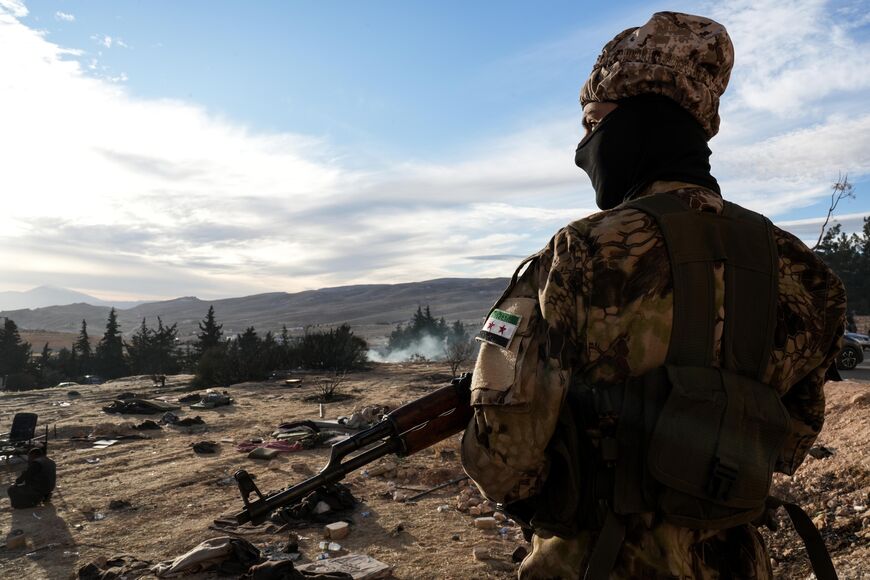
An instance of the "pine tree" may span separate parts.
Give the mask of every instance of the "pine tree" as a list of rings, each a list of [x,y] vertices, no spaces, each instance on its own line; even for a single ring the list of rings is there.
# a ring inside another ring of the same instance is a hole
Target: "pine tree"
[[[196,351],[200,356],[209,349],[215,347],[220,346],[222,335],[222,324],[217,324],[214,311],[214,307],[210,306],[205,319],[198,325],[201,332],[195,345]]]
[[[79,365],[78,374],[86,374],[92,370],[92,351],[89,336],[87,330],[87,322],[83,318],[80,332],[76,340],[73,345],[73,349],[77,354]]]
[[[110,311],[104,334],[97,347],[96,352],[96,357],[97,366],[106,378],[114,378],[125,376],[128,372],[128,367],[124,357],[122,336],[121,335],[116,311],[113,307]]]
[[[0,377],[15,373],[23,373],[27,369],[31,355],[31,345],[22,340],[17,326],[15,322],[6,317],[3,326],[0,330]]]

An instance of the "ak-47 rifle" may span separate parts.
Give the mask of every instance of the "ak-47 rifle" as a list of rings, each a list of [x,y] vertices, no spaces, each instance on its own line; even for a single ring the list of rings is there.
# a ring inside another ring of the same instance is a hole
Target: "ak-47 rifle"
[[[471,373],[466,373],[452,380],[450,384],[390,412],[381,422],[342,441],[333,445],[328,463],[318,474],[293,486],[264,496],[257,487],[246,470],[240,470],[234,473],[244,504],[244,509],[233,516],[239,525],[249,522],[257,524],[264,522],[275,509],[298,501],[319,487],[342,480],[347,474],[388,454],[393,453],[401,457],[413,454],[463,430],[471,420],[470,393]],[[349,454],[360,450],[358,454],[344,461]],[[252,494],[257,496],[252,500]]]

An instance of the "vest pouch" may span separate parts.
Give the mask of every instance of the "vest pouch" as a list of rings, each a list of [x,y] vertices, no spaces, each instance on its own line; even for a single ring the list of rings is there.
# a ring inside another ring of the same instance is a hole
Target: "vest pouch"
[[[662,485],[658,495],[658,508],[673,524],[696,529],[719,529],[749,522],[763,512],[776,460],[789,429],[789,416],[774,389],[751,378],[718,368],[666,365],[671,389],[653,429],[648,450],[647,465],[653,478]]]

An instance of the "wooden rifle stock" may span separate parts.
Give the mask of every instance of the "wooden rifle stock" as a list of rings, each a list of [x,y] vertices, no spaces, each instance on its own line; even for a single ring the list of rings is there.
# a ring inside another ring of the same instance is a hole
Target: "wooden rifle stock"
[[[260,523],[266,520],[275,509],[298,501],[319,487],[340,481],[349,473],[391,453],[401,456],[413,454],[465,429],[473,414],[470,404],[471,373],[465,373],[446,386],[398,408],[385,416],[381,422],[332,446],[328,463],[318,474],[291,487],[265,495],[260,492],[248,471],[240,470],[234,473],[244,504],[244,509],[233,517],[241,525],[247,522]],[[359,453],[345,460],[347,456],[355,451]]]

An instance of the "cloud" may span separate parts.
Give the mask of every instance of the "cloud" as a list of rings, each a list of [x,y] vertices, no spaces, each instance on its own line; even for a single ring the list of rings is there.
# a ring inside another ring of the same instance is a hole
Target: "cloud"
[[[61,11],[57,11],[54,16],[56,20],[61,21],[70,22],[74,22],[76,19],[74,15],[70,13],[66,13]]]
[[[256,131],[187,101],[136,98],[89,55],[57,45],[19,20],[27,9],[13,0],[0,0],[0,55],[0,103],[3,210],[0,214],[0,259],[4,264],[4,283],[23,288],[49,283],[101,295],[155,298],[194,294],[208,298],[281,290],[292,291],[345,284],[403,282],[443,277],[509,275],[519,259],[539,249],[558,228],[595,210],[588,178],[572,164],[577,138],[577,112],[569,109],[458,148],[451,159],[402,158],[366,164],[324,138],[293,133]],[[749,73],[735,75],[734,98],[723,106],[723,130],[713,143],[715,172],[729,198],[782,219],[796,206],[808,206],[828,195],[829,184],[841,170],[856,178],[870,174],[870,112],[853,103],[854,113],[823,111],[796,117],[786,109],[794,102],[815,104],[823,93],[780,90],[776,80],[797,67],[811,67],[813,50],[796,46],[800,61],[778,51],[768,81],[773,95],[787,105],[773,114],[742,88],[767,64],[749,60]],[[796,32],[821,51],[825,44],[801,11]],[[737,33],[762,14],[741,3],[733,13]],[[538,51],[528,50],[523,58],[552,60],[563,45],[557,42]],[[842,46],[856,46],[851,30],[840,24]],[[122,46],[116,37],[94,36],[103,48]],[[845,96],[867,99],[867,90],[860,85]]]
[[[5,13],[17,18],[22,18],[27,16],[29,12],[22,0],[0,0],[0,17]]]
[[[114,46],[124,48],[130,48],[128,44],[120,38],[102,34],[96,34],[91,36],[92,40],[101,46],[107,49],[110,49]]]
[[[852,93],[870,88],[870,61],[866,57],[870,48],[870,41],[853,34],[856,20],[850,12],[858,12],[865,19],[870,7],[866,0],[837,11],[835,3],[824,0],[733,0],[709,5],[710,14],[725,24],[734,43],[736,53],[732,84],[736,98],[731,101],[731,109],[745,107],[787,117],[804,116],[807,108],[845,92]]]

